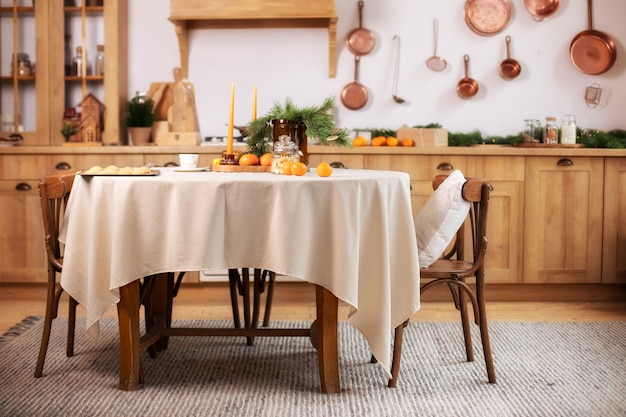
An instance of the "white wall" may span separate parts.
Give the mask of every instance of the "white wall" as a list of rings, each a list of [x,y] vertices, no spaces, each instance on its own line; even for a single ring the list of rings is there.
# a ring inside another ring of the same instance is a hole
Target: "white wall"
[[[328,38],[326,29],[196,30],[190,32],[190,59],[189,80],[194,84],[202,136],[226,135],[231,82],[235,82],[236,94],[235,124],[247,124],[251,117],[253,84],[258,85],[258,114],[263,115],[275,101],[291,97],[298,106],[316,105],[332,94],[337,100],[336,121],[339,126],[350,128],[396,128],[404,124],[413,125],[437,122],[453,132],[468,132],[477,128],[487,135],[505,135],[519,133],[525,118],[544,118],[551,115],[561,118],[563,114],[574,113],[580,127],[604,129],[625,128],[626,104],[626,0],[595,0],[593,11],[594,28],[611,36],[617,46],[617,61],[611,70],[599,76],[585,75],[574,68],[569,59],[569,45],[576,34],[587,29],[587,2],[583,0],[562,0],[558,12],[542,22],[534,21],[521,0],[510,0],[513,10],[509,24],[502,33],[491,37],[477,36],[466,26],[463,15],[464,0],[365,0],[364,26],[375,33],[377,40],[376,48],[361,60],[360,82],[369,89],[369,102],[362,110],[354,111],[342,107],[339,96],[342,88],[353,80],[354,61],[344,42],[348,33],[358,25],[357,0],[337,0],[338,27],[337,34],[337,77],[328,79]],[[179,65],[178,45],[173,26],[169,21],[169,0],[131,0],[129,4],[129,97],[136,91],[146,91],[152,81],[172,81],[172,68]],[[456,93],[456,85],[463,76],[463,54],[471,56],[469,75],[480,83],[480,92],[470,100],[461,100]],[[522,73],[516,80],[504,81],[498,74],[499,64],[506,56],[505,35],[512,36],[512,56],[522,64]],[[448,69],[439,73],[428,70],[424,61],[433,54],[433,18],[439,19],[439,41],[438,54],[448,60]],[[396,104],[391,95],[394,58],[394,34],[401,37],[401,61],[398,95],[407,100],[404,104]],[[585,87],[597,82],[603,89],[602,101],[595,109],[589,108],[584,101]]]

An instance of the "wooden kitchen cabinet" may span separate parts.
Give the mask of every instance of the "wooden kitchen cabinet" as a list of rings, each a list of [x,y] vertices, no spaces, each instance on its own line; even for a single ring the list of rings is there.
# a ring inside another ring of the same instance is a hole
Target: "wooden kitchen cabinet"
[[[626,283],[626,158],[605,158],[604,206],[603,241],[602,283]]]
[[[339,163],[343,164],[346,168],[359,169],[364,169],[363,155],[341,154],[309,154],[309,163],[310,169],[314,171],[318,164],[322,162],[326,162],[330,164],[335,163]]]
[[[601,283],[604,168],[604,159],[589,157],[526,157],[524,250],[524,283]]]

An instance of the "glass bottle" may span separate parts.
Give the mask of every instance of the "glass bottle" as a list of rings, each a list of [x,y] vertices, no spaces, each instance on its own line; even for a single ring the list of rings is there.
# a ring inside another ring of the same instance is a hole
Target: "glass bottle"
[[[279,174],[283,174],[283,169],[286,163],[299,162],[300,158],[296,143],[292,141],[290,136],[285,135],[281,135],[275,143],[274,141],[270,173]]]
[[[77,48],[76,46],[76,54],[73,60],[72,73],[73,76],[82,76],[83,70],[83,68],[82,47],[78,46]]]
[[[561,125],[561,144],[576,144],[577,129],[575,115],[569,114],[563,117]]]
[[[544,129],[543,144],[558,144],[558,128],[556,122],[556,117],[546,117],[545,122]]]
[[[104,74],[104,45],[99,44],[101,45],[97,45],[97,54],[95,60],[95,71],[94,75],[103,76]]]

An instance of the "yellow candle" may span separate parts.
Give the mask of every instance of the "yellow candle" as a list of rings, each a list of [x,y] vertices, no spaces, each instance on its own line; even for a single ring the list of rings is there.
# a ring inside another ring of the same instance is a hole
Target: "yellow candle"
[[[257,87],[255,83],[253,93],[253,100],[252,119],[253,121],[256,120],[257,116]]]
[[[229,117],[228,128],[228,132],[227,145],[226,154],[231,155],[233,154],[233,140],[234,118],[234,82],[231,86],[230,110]]]

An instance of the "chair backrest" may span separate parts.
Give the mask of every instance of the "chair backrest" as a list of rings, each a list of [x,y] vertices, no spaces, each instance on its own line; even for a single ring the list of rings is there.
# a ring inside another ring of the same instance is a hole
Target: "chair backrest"
[[[39,178],[39,184],[38,184],[43,220],[46,249],[49,262],[59,270],[62,268],[61,252],[58,240],[59,231],[65,208],[67,204],[76,173],[76,171],[71,171],[65,173],[55,174]]]
[[[465,200],[471,203],[468,219],[460,228],[450,249],[444,256],[444,258],[450,258],[456,254],[456,259],[472,261],[478,267],[482,266],[487,246],[487,219],[490,193],[493,189],[488,179],[471,178],[467,178],[462,190],[462,195]],[[447,178],[447,175],[439,175],[433,178],[433,189],[437,189],[442,182]],[[466,245],[466,226],[469,225],[471,235],[471,244]],[[471,253],[466,253],[469,248]],[[469,255],[472,259],[466,259]]]

